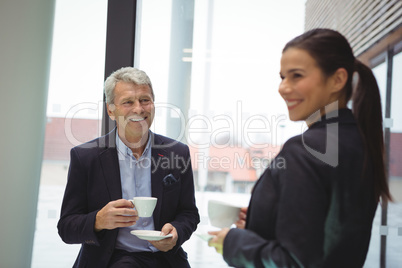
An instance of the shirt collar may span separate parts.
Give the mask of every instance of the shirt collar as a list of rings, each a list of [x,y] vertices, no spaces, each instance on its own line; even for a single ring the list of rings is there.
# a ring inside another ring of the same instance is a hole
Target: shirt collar
[[[131,149],[126,145],[124,143],[120,138],[117,132],[116,135],[116,146],[119,153],[123,156],[128,156],[133,157],[133,155]],[[147,155],[149,150],[150,150],[151,144],[151,132],[149,129],[148,134],[148,140],[144,151],[140,158],[137,160],[140,160]]]

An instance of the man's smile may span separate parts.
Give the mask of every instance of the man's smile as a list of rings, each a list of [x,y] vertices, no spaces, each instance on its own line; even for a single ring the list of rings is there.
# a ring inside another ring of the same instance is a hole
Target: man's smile
[[[142,117],[140,118],[129,118],[130,121],[135,122],[139,122],[147,119],[147,117]]]

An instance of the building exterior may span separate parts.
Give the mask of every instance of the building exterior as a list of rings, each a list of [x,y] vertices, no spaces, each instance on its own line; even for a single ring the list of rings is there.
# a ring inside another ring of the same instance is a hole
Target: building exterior
[[[395,45],[402,40],[402,1],[397,0],[306,0],[305,27],[305,31],[318,27],[335,29],[345,35],[349,41],[354,51],[355,55],[365,63],[371,65],[370,60],[387,49],[387,47]]]
[[[194,171],[195,184],[198,188],[197,190],[205,191],[245,193],[250,193],[255,182],[270,163],[280,151],[280,146],[273,146],[268,144],[260,148],[233,146],[229,146],[225,148],[218,148],[211,145],[207,151],[198,149],[197,147],[190,147],[190,152],[192,160],[192,167]],[[207,181],[203,183],[200,182],[200,175],[204,169],[207,174]]]
[[[44,153],[43,157],[44,161],[50,161],[69,162],[70,158],[70,149],[75,146],[99,137],[101,123],[100,120],[90,119],[52,117],[48,117],[46,126],[45,135]]]

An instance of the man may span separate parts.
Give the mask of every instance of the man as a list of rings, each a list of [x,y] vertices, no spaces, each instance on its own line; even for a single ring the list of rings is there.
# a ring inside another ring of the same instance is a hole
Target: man
[[[155,111],[154,102],[154,95],[150,79],[144,72],[132,67],[125,67],[114,72],[105,80],[105,91],[108,116],[117,123],[116,129],[104,136],[72,149],[70,167],[58,227],[59,234],[65,243],[81,243],[82,247],[73,267],[189,267],[186,254],[181,246],[195,230],[199,221],[198,209],[195,204],[193,177],[188,146],[160,135],[152,133],[149,129],[152,123]],[[135,196],[152,196],[157,198],[157,203],[152,217],[140,219],[130,200]],[[130,230],[160,230],[164,234],[170,234],[173,236],[157,241],[147,241],[130,234]]]

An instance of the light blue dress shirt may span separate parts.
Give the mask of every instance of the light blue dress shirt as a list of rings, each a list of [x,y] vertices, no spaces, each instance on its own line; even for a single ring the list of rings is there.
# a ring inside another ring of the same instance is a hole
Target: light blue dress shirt
[[[119,135],[116,135],[116,144],[118,155],[122,189],[122,198],[129,200],[136,196],[145,196],[152,197],[151,184],[151,143],[149,138],[145,149],[141,157],[137,160],[133,155],[131,149],[124,144],[119,137]],[[132,252],[142,252],[146,251],[151,252],[159,251],[148,242],[140,239],[129,233],[133,230],[154,230],[154,222],[152,217],[140,217],[136,224],[129,227],[119,228],[116,244],[116,248]],[[151,134],[149,131],[149,137]]]

